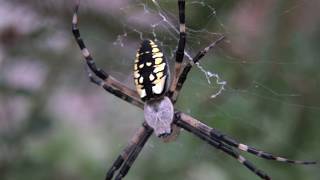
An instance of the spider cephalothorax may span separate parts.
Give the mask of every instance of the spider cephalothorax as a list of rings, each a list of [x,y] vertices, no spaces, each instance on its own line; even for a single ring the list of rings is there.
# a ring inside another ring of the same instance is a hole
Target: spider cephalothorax
[[[163,97],[163,98],[155,100],[150,100],[145,103],[144,108],[144,113],[145,121],[147,122],[149,126],[153,128],[155,133],[158,137],[162,137],[165,138],[169,136],[172,132],[172,126],[174,111],[173,106],[171,100],[167,97]]]

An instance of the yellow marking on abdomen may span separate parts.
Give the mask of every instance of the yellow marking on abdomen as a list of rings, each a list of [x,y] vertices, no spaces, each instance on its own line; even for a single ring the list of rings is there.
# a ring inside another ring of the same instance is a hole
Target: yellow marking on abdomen
[[[158,65],[162,63],[163,59],[161,58],[156,58],[155,60],[155,64]]]
[[[156,74],[156,75],[158,79],[162,77],[163,76],[163,72],[159,72],[157,73]]]
[[[155,79],[155,76],[152,74],[149,75],[149,80],[152,81]]]
[[[134,71],[134,78],[139,78],[140,76],[139,72],[138,71]]]
[[[165,69],[165,65],[167,64],[163,63],[162,64],[156,65],[154,70],[152,71],[155,73],[157,73],[164,70]]]
[[[159,52],[160,51],[159,48],[152,48],[152,52],[155,53]]]
[[[159,58],[163,57],[163,53],[161,52],[156,52],[158,53],[153,53],[152,58]]]
[[[165,78],[161,78],[160,80],[159,78],[157,79],[158,81],[152,88],[153,92],[156,94],[161,94],[163,91],[165,84]]]
[[[139,83],[142,84],[144,79],[142,76],[139,78]]]

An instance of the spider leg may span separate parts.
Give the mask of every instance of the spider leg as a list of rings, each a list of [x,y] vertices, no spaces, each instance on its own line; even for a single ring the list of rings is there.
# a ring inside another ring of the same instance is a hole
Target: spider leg
[[[117,175],[115,179],[118,180],[122,179],[128,172],[131,166],[132,165],[145,144],[153,132],[153,130],[145,123],[143,123],[143,125],[136,133],[122,152],[117,158],[114,162],[110,169],[107,172],[105,180],[111,180],[114,176],[115,171],[116,171],[121,167],[120,171]]]
[[[121,90],[113,88],[107,84],[103,81],[92,75],[92,74],[88,68],[87,65],[85,68],[87,72],[89,78],[91,82],[99,86],[100,86],[108,92],[114,95],[119,98],[124,100],[134,105],[143,109],[144,105],[144,104],[141,100],[126,94],[121,91]]]
[[[111,76],[103,70],[97,67],[95,62],[92,57],[89,51],[86,47],[85,44],[80,35],[80,32],[78,28],[78,18],[77,13],[79,8],[79,4],[77,4],[75,8],[73,17],[72,22],[72,31],[77,43],[80,48],[83,55],[86,61],[87,65],[94,74],[102,80],[104,85],[103,86],[109,93],[117,92],[119,93],[114,95],[121,98],[125,100],[129,98],[126,97],[131,97],[131,99],[134,99],[139,100],[140,98],[137,92],[136,91],[129,88]],[[93,81],[92,78],[93,76],[89,77],[93,83],[98,81]],[[95,83],[102,86],[102,82],[98,82],[100,83]],[[132,101],[128,101],[129,103]]]
[[[210,136],[229,145],[239,149],[239,150],[247,152],[255,155],[262,158],[269,160],[273,160],[281,162],[296,164],[302,164],[304,165],[315,164],[318,162],[314,161],[308,161],[292,160],[282,157],[273,155],[273,154],[259,150],[255,148],[249,146],[238,142],[232,138],[227,136],[228,135],[223,134],[216,129],[214,128],[210,128]]]
[[[205,133],[213,139],[223,142],[240,150],[243,151],[253,154],[257,156],[268,160],[272,160],[289,163],[298,164],[302,164],[306,165],[311,164],[316,164],[316,162],[314,161],[304,161],[290,160],[282,157],[276,156],[271,154],[246,145],[241,143],[239,143],[235,140],[223,134],[214,128],[212,128],[197,120],[183,113],[181,113],[181,119],[186,122],[193,125],[195,127],[199,129]]]
[[[176,87],[179,74],[180,74],[181,69],[184,56],[184,53],[186,41],[186,34],[185,15],[185,0],[178,0],[179,16],[179,38],[178,47],[176,51],[175,65],[173,78],[169,91],[167,92],[170,98],[171,96],[171,95],[174,91]]]
[[[176,102],[180,91],[187,77],[187,76],[194,64],[198,63],[201,58],[205,56],[208,51],[213,48],[219,43],[223,41],[225,38],[225,36],[222,36],[205,48],[197,53],[195,57],[190,61],[188,63],[182,70],[183,71],[179,74],[177,82],[176,87],[173,91],[171,95],[171,98],[174,104]]]
[[[80,35],[80,32],[78,26],[78,15],[77,15],[79,7],[79,4],[76,4],[76,5],[73,16],[72,23],[72,32],[80,48],[82,53],[85,58],[87,64],[90,68],[95,74],[95,75],[104,80],[108,78],[109,75],[103,70],[97,67],[89,51],[86,47],[84,42]]]
[[[134,150],[129,156],[127,160],[124,163],[124,164],[117,175],[115,179],[116,180],[120,180],[124,177],[125,177],[128,172],[144,146],[147,141],[152,134],[153,132],[152,128],[146,125],[145,127],[147,128],[145,133],[138,145]]]
[[[247,168],[261,178],[267,180],[271,180],[271,177],[269,176],[263,171],[259,169],[252,163],[248,160],[246,159],[237,152],[230,147],[230,146],[211,137],[200,127],[197,126],[197,123],[191,123],[187,120],[191,117],[179,112],[176,112],[175,116],[176,120],[175,123],[180,127],[194,134],[200,138],[201,139],[205,141],[209,144],[218,149],[219,149],[232,157],[236,159]],[[187,119],[184,118],[189,118]]]

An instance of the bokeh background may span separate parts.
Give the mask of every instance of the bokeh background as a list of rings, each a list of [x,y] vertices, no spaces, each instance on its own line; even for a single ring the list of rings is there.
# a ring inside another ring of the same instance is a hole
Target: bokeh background
[[[187,52],[192,56],[222,34],[228,39],[202,59],[201,64],[205,72],[197,67],[193,69],[181,93],[177,108],[188,113],[209,125],[213,126],[243,142],[261,149],[295,159],[307,159],[320,160],[320,120],[320,72],[320,0],[265,0],[259,1],[241,0],[187,1],[186,10],[188,33]],[[75,179],[103,179],[106,171],[142,122],[143,111],[105,92],[100,88],[89,82],[84,69],[84,61],[71,33],[71,23],[74,1],[56,0],[0,0],[0,179],[7,180],[30,179],[34,180]],[[173,0],[161,0],[158,5],[152,1],[106,0],[82,0],[80,11],[80,28],[82,35],[98,64],[115,77],[133,89],[132,68],[135,52],[142,38],[157,39],[171,63],[178,36],[174,28],[178,28],[177,2]],[[236,161],[183,130],[176,142],[165,144],[153,136],[145,147],[129,173],[126,179],[171,180],[210,180],[259,179]],[[248,159],[267,172],[276,180],[320,180],[319,165],[311,166],[290,165],[260,159],[251,155],[245,154]],[[227,84],[221,94],[214,98],[210,97],[221,90],[214,77],[207,79],[211,72],[218,74]]]

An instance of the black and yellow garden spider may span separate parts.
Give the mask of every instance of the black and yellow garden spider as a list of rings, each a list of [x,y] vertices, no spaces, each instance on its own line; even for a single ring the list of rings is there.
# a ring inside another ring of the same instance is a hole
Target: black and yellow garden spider
[[[164,141],[169,141],[174,140],[181,128],[187,130],[216,148],[224,152],[228,155],[236,159],[242,164],[262,179],[268,180],[271,179],[266,173],[256,167],[237,152],[236,149],[250,153],[265,159],[297,164],[315,164],[315,161],[296,161],[273,155],[238,142],[232,138],[223,134],[216,129],[208,126],[194,118],[174,108],[173,105],[177,100],[179,93],[187,77],[188,73],[194,64],[198,62],[206,53],[220,42],[224,40],[224,36],[222,36],[201,51],[189,62],[185,65],[183,65],[184,52],[186,40],[185,11],[185,0],[178,0],[179,18],[180,26],[178,47],[176,51],[174,72],[171,83],[169,79],[169,69],[168,64],[163,54],[157,44],[151,40],[144,40],[137,52],[134,67],[134,79],[136,91],[129,88],[101,69],[97,67],[91,55],[80,36],[78,25],[78,19],[77,15],[79,4],[75,7],[72,23],[72,31],[75,38],[87,63],[88,76],[92,82],[102,87],[107,91],[124,100],[144,110],[144,114],[145,120],[140,128],[132,138],[129,143],[115,161],[112,166],[108,171],[105,180],[111,180],[114,176],[114,172],[119,171],[115,178],[117,180],[124,178],[145,144],[153,132]]]

